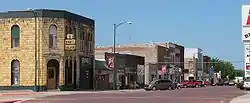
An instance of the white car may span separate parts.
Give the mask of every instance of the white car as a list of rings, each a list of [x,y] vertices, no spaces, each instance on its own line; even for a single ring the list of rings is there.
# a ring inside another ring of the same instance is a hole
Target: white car
[[[250,89],[250,78],[249,78],[245,80],[243,86],[245,89]]]

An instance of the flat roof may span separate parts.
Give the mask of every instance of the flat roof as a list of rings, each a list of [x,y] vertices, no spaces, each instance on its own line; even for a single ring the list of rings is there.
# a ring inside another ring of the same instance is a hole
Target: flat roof
[[[34,14],[35,12],[36,16],[37,17],[41,17],[58,18],[63,18],[76,21],[82,22],[89,25],[94,25],[94,20],[80,15],[66,11],[67,10],[60,10],[44,9],[34,9],[36,10],[30,10],[18,11],[14,11],[0,12],[0,18],[34,18],[35,16]],[[32,12],[34,11],[34,13]]]

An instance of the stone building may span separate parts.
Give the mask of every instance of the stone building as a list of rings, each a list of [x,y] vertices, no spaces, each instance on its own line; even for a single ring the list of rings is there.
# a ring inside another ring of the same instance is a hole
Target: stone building
[[[185,48],[185,52],[184,57],[186,61],[185,62],[186,67],[185,65],[184,68],[186,69],[190,69],[189,66],[186,66],[189,65],[194,65],[192,66],[193,68],[191,69],[195,71],[188,71],[190,72],[186,74],[186,76],[191,75],[195,76],[194,77],[194,79],[202,80],[204,75],[203,74],[203,56],[202,49],[198,48]],[[189,77],[184,77],[187,78]],[[196,60],[193,60],[194,59]]]
[[[184,73],[184,80],[186,80],[195,79],[197,76],[196,72],[197,73],[196,65],[197,67],[196,62],[196,61],[195,57],[186,57],[184,60],[184,65],[185,69],[183,69],[187,72]]]
[[[0,52],[0,89],[26,89],[39,90],[58,89],[62,90],[68,88],[91,88],[92,84],[91,75],[91,71],[93,67],[95,38],[94,31],[94,20],[63,10],[59,10],[37,9],[38,10],[26,11],[9,11],[0,13]]]

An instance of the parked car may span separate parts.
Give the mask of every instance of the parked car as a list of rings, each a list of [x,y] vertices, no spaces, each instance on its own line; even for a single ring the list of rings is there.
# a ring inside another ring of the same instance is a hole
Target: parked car
[[[181,89],[181,84],[177,82],[174,82],[174,88],[177,89]]]
[[[170,80],[163,80],[159,79],[161,80],[156,80],[152,81],[149,85],[144,88],[146,90],[166,90],[166,89],[170,90],[174,90],[176,88],[174,83]]]
[[[225,82],[222,81],[224,80],[220,80],[214,85],[219,86],[224,86]]]
[[[241,89],[239,90],[244,90],[243,84],[244,86],[244,81],[240,81],[242,82],[237,83],[236,87],[239,88]]]
[[[193,80],[189,80],[191,81],[185,81],[181,83],[182,87],[186,88],[190,87],[194,87],[197,88],[201,86],[201,82]]]
[[[235,82],[232,80],[231,79],[228,83],[228,84],[225,85],[231,86],[235,86]]]
[[[188,81],[186,80],[180,83],[180,84],[182,88],[187,88]]]
[[[209,85],[209,82],[201,80],[197,80],[197,82],[200,82],[200,86],[203,87],[207,87],[205,86]]]
[[[243,86],[243,88],[249,90],[250,88],[250,78],[246,78],[244,81]]]

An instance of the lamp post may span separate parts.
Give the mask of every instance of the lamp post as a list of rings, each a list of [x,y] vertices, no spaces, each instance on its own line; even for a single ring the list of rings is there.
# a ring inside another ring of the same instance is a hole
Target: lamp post
[[[115,51],[116,47],[116,29],[120,26],[124,24],[132,24],[132,22],[122,22],[118,24],[114,24],[113,27],[114,31],[113,34],[114,32],[113,37],[113,79],[114,77],[113,89],[117,89],[116,85],[117,83],[117,71],[115,63],[116,65],[116,52],[115,54],[116,50]]]
[[[27,9],[30,10],[32,13],[35,19],[35,82],[34,89],[37,93],[39,90],[37,88],[37,78],[38,80],[37,75],[37,13],[33,10],[29,8]]]

